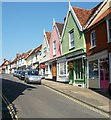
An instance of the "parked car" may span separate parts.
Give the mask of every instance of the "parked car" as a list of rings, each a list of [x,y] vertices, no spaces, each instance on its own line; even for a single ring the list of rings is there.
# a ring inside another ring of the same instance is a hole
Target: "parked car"
[[[15,76],[16,78],[17,71],[14,71],[13,76]]]
[[[25,78],[25,71],[21,71],[19,77],[19,79],[24,80]]]
[[[37,83],[41,84],[41,80],[42,76],[40,75],[39,74],[38,70],[27,70],[25,74],[25,82],[28,83]]]
[[[17,77],[19,78],[21,71],[22,70],[18,70],[16,76]]]

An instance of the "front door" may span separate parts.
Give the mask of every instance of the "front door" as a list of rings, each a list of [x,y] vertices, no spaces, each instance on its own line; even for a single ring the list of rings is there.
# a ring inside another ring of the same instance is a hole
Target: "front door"
[[[52,65],[52,73],[53,79],[55,82],[56,78],[56,63],[55,61]]]
[[[104,89],[108,89],[109,83],[109,69],[107,65],[107,63],[103,62],[101,62],[100,65],[100,88]]]

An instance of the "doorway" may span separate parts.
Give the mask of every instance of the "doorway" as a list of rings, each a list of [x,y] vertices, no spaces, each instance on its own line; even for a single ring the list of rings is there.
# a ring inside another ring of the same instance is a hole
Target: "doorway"
[[[100,88],[104,89],[108,89],[109,83],[109,66],[107,61],[103,61],[99,63],[100,65]]]

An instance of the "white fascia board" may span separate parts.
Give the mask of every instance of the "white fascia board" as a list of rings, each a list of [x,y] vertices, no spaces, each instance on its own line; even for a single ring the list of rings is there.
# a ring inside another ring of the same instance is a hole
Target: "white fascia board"
[[[74,11],[72,7],[73,6],[70,6],[70,10],[75,20],[78,27],[80,31],[83,31],[82,27]]]
[[[68,10],[66,15],[66,19],[64,25],[61,37],[61,43],[62,41],[62,40],[65,30],[68,19],[69,11],[71,10]]]
[[[66,26],[68,20],[69,12],[71,11],[72,14],[74,19],[75,19],[77,25],[80,31],[83,31],[82,27],[74,11],[75,10],[73,10],[71,5],[69,5],[69,9],[67,13],[66,18],[63,29],[61,37],[61,40],[62,40]],[[62,42],[63,41],[61,41],[61,42]]]
[[[48,49],[49,47],[49,45],[46,33],[44,34],[45,36],[45,40],[47,44]]]
[[[103,0],[103,2],[99,7],[94,13],[90,19],[88,21],[83,29],[86,30],[84,29],[88,29],[87,28],[95,17],[98,13],[108,1],[111,1],[109,0]]]
[[[55,29],[56,28],[59,39],[59,42],[61,37],[57,26],[57,25],[55,25]]]

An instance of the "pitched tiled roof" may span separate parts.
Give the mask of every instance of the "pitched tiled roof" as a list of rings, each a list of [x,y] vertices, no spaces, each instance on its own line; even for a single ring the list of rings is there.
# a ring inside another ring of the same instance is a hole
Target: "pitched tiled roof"
[[[29,50],[29,51],[25,53],[24,58],[25,59],[27,59],[30,54],[32,51],[33,50]]]
[[[11,64],[12,64],[17,61],[18,57],[14,58],[11,62]]]
[[[87,10],[82,8],[72,7],[81,25],[82,26],[84,26],[90,17],[91,13],[91,10]]]
[[[72,7],[81,25],[84,26],[90,18],[95,12],[102,3],[103,2],[100,3],[95,7],[90,10],[87,10],[82,8]]]
[[[6,59],[1,65],[0,67],[3,66],[7,65],[10,64],[10,61]],[[7,61],[7,64],[6,63]]]
[[[93,24],[92,25],[96,24],[98,22],[104,18],[109,14],[111,13],[111,8],[107,9],[103,14],[102,13],[100,17],[99,15],[99,18],[95,20]]]
[[[51,32],[45,32],[47,37],[48,43],[50,43]]]
[[[33,50],[30,54],[31,55],[40,50],[42,45],[40,45],[40,46],[34,49]]]
[[[42,45],[41,45],[35,49],[35,52],[39,51],[41,49]]]
[[[57,27],[61,36],[62,32],[64,24],[62,23],[60,23],[56,22]]]
[[[99,10],[97,14],[87,27],[87,29],[94,25],[103,19],[109,14],[111,13],[111,7],[110,7],[108,2],[105,4],[104,5],[101,9],[100,12]]]

